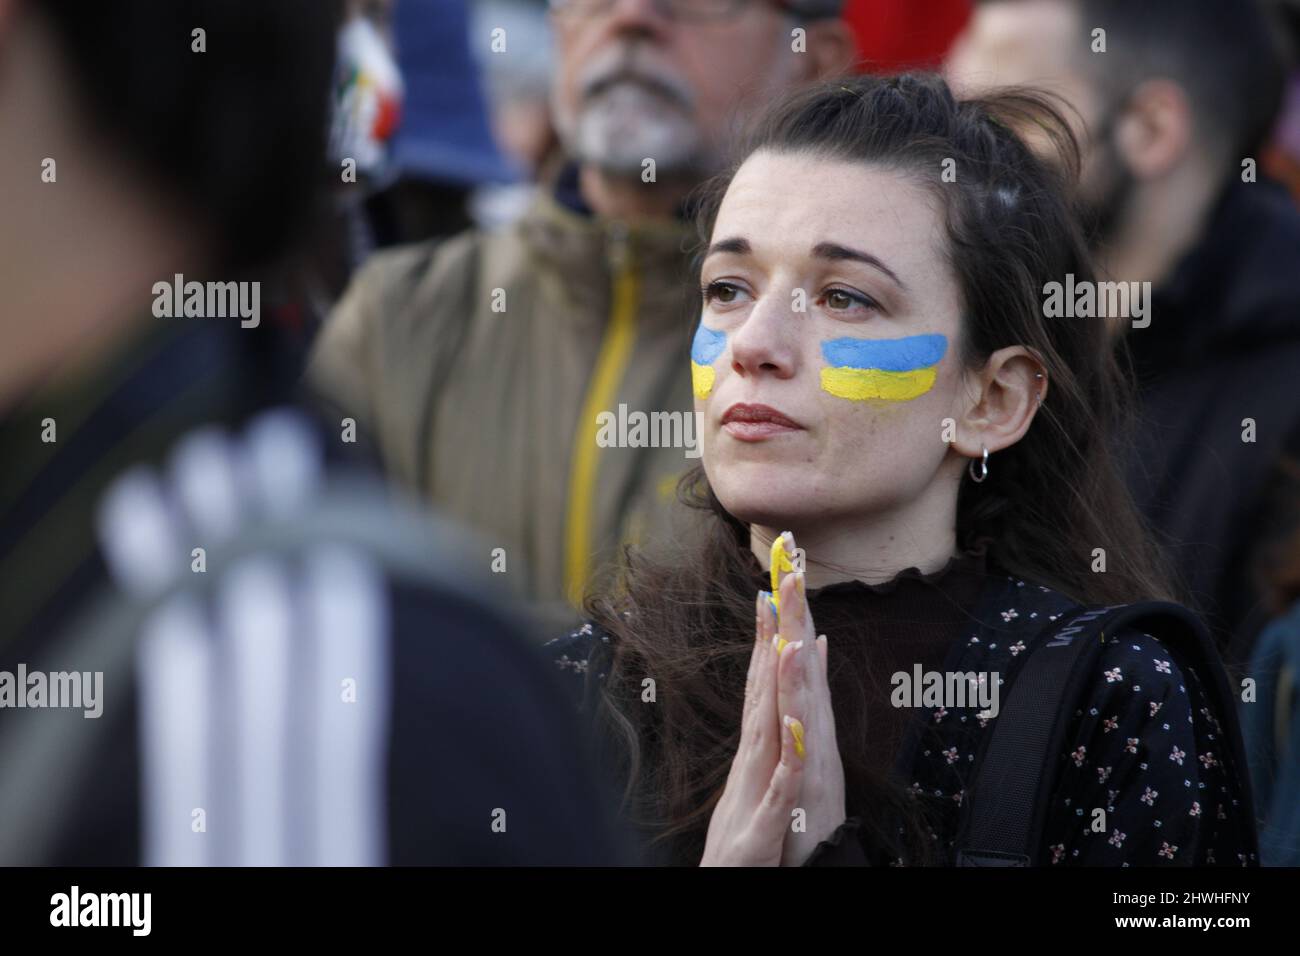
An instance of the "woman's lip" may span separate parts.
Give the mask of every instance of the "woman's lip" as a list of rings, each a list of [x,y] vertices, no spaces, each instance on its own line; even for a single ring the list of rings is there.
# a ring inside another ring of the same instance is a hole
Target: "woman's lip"
[[[803,429],[796,426],[792,426],[772,421],[739,421],[733,420],[723,424],[722,429],[735,439],[747,442],[756,442],[763,441],[781,434],[789,434]]]
[[[769,423],[779,425],[786,429],[799,429],[803,427],[776,409],[763,404],[753,403],[735,403],[726,410],[721,418],[721,422],[724,426],[731,423]]]
[[[804,429],[803,427],[775,409],[762,404],[736,403],[729,407],[722,417],[721,426],[726,433],[738,440],[748,442],[759,442],[783,434],[787,434]]]

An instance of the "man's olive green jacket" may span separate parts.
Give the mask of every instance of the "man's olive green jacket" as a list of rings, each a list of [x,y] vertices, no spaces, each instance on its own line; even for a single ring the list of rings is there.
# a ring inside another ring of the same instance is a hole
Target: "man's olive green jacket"
[[[654,543],[667,537],[675,480],[699,459],[690,383],[689,344],[699,304],[690,265],[692,230],[683,222],[626,223],[585,215],[541,191],[522,220],[497,232],[472,230],[453,239],[379,252],[358,272],[323,331],[310,365],[309,379],[378,448],[391,475],[441,510],[481,533],[486,552],[464,558],[500,571],[534,606],[547,630],[567,625],[596,572],[608,570],[625,542]]]

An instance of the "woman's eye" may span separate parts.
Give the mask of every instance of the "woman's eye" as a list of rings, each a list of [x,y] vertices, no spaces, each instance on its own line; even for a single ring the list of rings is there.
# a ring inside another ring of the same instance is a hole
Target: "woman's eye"
[[[846,311],[851,309],[855,306],[860,306],[865,309],[876,309],[875,303],[867,297],[860,294],[853,293],[843,289],[830,289],[823,295],[823,300],[827,308],[833,311]]]
[[[702,291],[705,301],[711,303],[730,304],[736,300],[741,290],[730,282],[716,281],[706,285]]]

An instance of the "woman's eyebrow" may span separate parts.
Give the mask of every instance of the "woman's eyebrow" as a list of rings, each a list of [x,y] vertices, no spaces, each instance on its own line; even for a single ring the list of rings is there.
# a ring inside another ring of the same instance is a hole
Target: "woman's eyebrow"
[[[890,278],[903,290],[907,291],[907,285],[886,265],[879,259],[871,254],[830,242],[823,242],[813,246],[812,253],[813,257],[831,260],[847,260],[858,261],[878,269]]]
[[[740,255],[747,255],[752,253],[752,247],[748,240],[742,237],[732,237],[713,243],[706,252],[705,259],[717,253],[728,253]]]
[[[833,261],[838,260],[848,260],[861,262],[877,269],[889,277],[902,289],[906,291],[909,287],[886,264],[874,255],[832,242],[823,242],[813,246],[812,253],[814,257]],[[730,237],[713,243],[708,249],[705,255],[706,259],[714,254],[725,253],[740,255],[752,255],[752,247],[749,241],[742,237]]]

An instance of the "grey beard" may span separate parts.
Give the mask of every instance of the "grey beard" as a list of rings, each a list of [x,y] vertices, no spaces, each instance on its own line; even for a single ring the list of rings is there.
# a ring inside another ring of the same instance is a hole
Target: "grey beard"
[[[641,178],[648,166],[645,160],[653,160],[655,180],[697,175],[707,166],[698,129],[684,107],[675,108],[633,87],[608,92],[581,112],[566,145],[571,156],[611,175]]]

